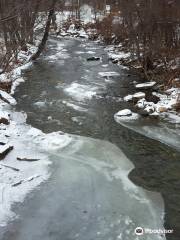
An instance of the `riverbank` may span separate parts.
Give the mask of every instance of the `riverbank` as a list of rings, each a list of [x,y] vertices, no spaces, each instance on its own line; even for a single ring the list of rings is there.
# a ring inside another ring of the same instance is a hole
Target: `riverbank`
[[[124,99],[125,102],[131,102],[131,110],[138,114],[139,116],[144,117],[150,117],[154,118],[165,119],[170,118],[168,119],[176,124],[180,123],[180,75],[178,75],[178,65],[170,67],[175,71],[174,77],[170,81],[165,80],[166,74],[167,76],[167,71],[158,65],[154,72],[151,72],[150,80],[147,80],[146,76],[144,75],[141,67],[138,62],[122,44],[105,46],[105,50],[107,51],[109,57],[109,61],[122,67],[123,66],[141,77],[141,82],[134,82],[134,88],[133,93],[129,91],[129,95],[125,96]],[[70,36],[74,37],[94,40],[96,42],[103,43],[102,37],[97,35],[97,29],[89,28],[90,24],[83,25],[82,23],[76,22],[66,21],[58,33],[59,36],[64,37]],[[93,56],[93,51],[91,51],[92,57],[86,60],[95,61],[101,60],[97,56]],[[158,77],[160,72],[157,67],[161,68],[161,77]],[[129,114],[130,120],[132,114]],[[126,119],[128,119],[127,116],[126,114]],[[116,114],[117,119],[118,114]]]

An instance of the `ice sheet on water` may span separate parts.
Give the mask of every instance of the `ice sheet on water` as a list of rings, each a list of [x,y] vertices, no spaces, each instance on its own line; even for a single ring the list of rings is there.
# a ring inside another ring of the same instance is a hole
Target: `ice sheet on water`
[[[179,150],[180,150],[180,143],[179,145],[180,139],[180,131],[179,127],[173,124],[163,121],[160,122],[156,124],[151,124],[140,118],[138,114],[135,115],[138,116],[131,119],[132,118],[120,118],[115,115],[115,120],[122,125],[132,130],[145,136],[159,141],[170,146]],[[177,121],[176,117],[174,121]]]
[[[5,226],[9,220],[15,219],[16,215],[11,209],[12,204],[23,201],[26,195],[30,192],[40,184],[48,179],[49,175],[48,165],[50,164],[49,157],[51,153],[57,150],[61,149],[70,143],[71,137],[59,132],[58,133],[44,134],[39,130],[26,125],[26,114],[22,113],[12,112],[11,110],[5,109],[10,116],[10,125],[6,126],[2,126],[0,130],[0,140],[7,144],[2,147],[12,146],[14,147],[12,151],[7,155],[5,159],[0,162],[0,226]],[[26,162],[18,161],[17,158],[23,156],[24,158],[35,159],[40,159],[36,162]],[[3,107],[1,104],[1,108]]]
[[[22,202],[27,194],[49,177],[48,166],[50,163],[49,158],[56,156],[61,165],[61,172],[62,178],[59,183],[59,190],[66,194],[65,190],[70,188],[64,188],[64,183],[74,190],[74,183],[83,183],[87,192],[92,189],[86,189],[91,178],[95,180],[97,186],[93,192],[96,196],[89,195],[92,197],[97,197],[101,200],[100,204],[105,213],[111,207],[112,195],[109,193],[111,188],[113,192],[113,200],[119,206],[116,208],[118,219],[118,231],[122,232],[123,240],[133,234],[136,225],[141,225],[142,227],[157,228],[163,228],[163,202],[159,194],[148,192],[133,184],[128,178],[128,174],[134,167],[133,165],[118,147],[108,142],[77,136],[68,135],[60,132],[45,134],[40,131],[25,124],[26,116],[24,113],[11,113],[11,124],[7,127],[6,131],[0,131],[0,135],[9,134],[8,142],[14,146],[14,150],[7,157],[2,163],[21,170],[17,172],[2,166],[0,173],[0,182],[1,180],[0,191],[1,198],[0,205],[0,226],[5,225],[7,221],[16,217],[15,213],[11,211],[12,204],[16,202]],[[31,162],[22,162],[15,159],[19,156],[22,157],[41,159],[39,161]],[[129,229],[129,232],[123,232],[122,229]],[[101,185],[101,190],[97,187]],[[123,205],[126,201],[126,207]],[[91,190],[88,194],[92,194]]]
[[[84,175],[83,171],[85,171],[87,178],[82,180],[86,187],[86,182],[91,182],[89,176],[91,176],[96,183],[93,189],[93,193],[96,196],[87,195],[91,198],[94,198],[100,200],[101,210],[105,207],[105,211],[111,211],[110,209],[115,200],[119,207],[115,209],[118,217],[118,229],[122,234],[122,239],[134,239],[134,229],[138,226],[155,229],[157,228],[163,229],[163,211],[164,207],[162,199],[159,194],[146,191],[132,183],[128,178],[128,174],[134,167],[133,165],[120,149],[108,142],[82,137],[75,136],[71,144],[70,148],[64,149],[61,154],[65,157],[64,162],[68,165],[67,169],[71,172],[71,179],[75,179],[76,183],[82,181],[81,177]],[[66,184],[71,189],[72,180],[65,179]],[[72,169],[72,165],[76,166],[77,172]],[[111,224],[115,224],[115,217],[110,222]],[[159,236],[155,236],[154,240],[161,239]],[[106,234],[103,228],[100,234]],[[86,190],[91,195],[91,188]],[[68,176],[64,171],[64,176],[68,178]],[[128,232],[122,231],[124,229],[128,230]],[[98,216],[102,216],[100,211]],[[110,231],[107,226],[106,231]],[[82,188],[79,192],[84,191]],[[102,186],[99,190],[98,186]],[[104,239],[106,239],[106,235],[104,235]],[[151,239],[146,236],[148,240]],[[71,160],[73,163],[71,166]]]

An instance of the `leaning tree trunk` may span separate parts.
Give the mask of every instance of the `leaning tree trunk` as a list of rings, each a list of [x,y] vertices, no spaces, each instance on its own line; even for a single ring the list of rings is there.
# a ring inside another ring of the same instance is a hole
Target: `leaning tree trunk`
[[[35,60],[40,56],[44,49],[49,36],[50,26],[51,26],[51,22],[55,13],[55,6],[57,2],[57,0],[53,0],[52,3],[51,8],[49,12],[47,22],[46,20],[46,25],[43,37],[40,44],[39,44],[37,52],[31,57],[31,60]]]

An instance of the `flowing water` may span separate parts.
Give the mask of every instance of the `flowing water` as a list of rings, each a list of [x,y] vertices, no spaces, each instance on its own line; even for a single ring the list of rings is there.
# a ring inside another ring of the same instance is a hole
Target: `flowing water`
[[[143,239],[149,240],[164,239],[166,238],[158,234],[139,236],[134,235],[134,229],[139,226],[152,229],[166,228],[175,230],[173,234],[167,234],[166,239],[180,240],[180,154],[177,146],[178,136],[171,125],[170,131],[163,132],[164,127],[156,122],[149,122],[148,129],[155,129],[149,139],[147,131],[145,135],[137,133],[141,126],[136,126],[133,130],[133,125],[127,128],[114,121],[114,113],[129,106],[121,100],[126,95],[133,90],[133,81],[139,81],[138,77],[122,67],[109,63],[104,47],[93,42],[74,39],[50,39],[46,54],[23,74],[26,80],[17,90],[16,97],[18,101],[17,110],[26,112],[28,123],[48,133],[56,131],[62,131],[73,135],[73,141],[69,146],[59,152],[55,152],[50,157],[53,163],[51,167],[51,177],[27,198],[24,203],[14,206],[14,210],[19,216],[18,220],[10,223],[4,231],[2,240],[30,240],[35,239],[42,240],[76,240],[115,240],[121,239],[126,240]],[[95,56],[102,57],[101,61],[87,61],[87,57]],[[163,138],[157,138],[157,131]],[[168,143],[170,147],[160,142]],[[167,142],[166,138],[172,141]],[[152,138],[163,141],[153,140]]]

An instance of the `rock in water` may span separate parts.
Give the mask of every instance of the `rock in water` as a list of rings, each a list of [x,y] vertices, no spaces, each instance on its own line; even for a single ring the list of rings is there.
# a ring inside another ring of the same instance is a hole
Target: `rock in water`
[[[138,84],[134,87],[136,87],[136,89],[145,89],[145,90],[153,88],[156,84],[156,82],[148,82],[144,83]]]
[[[117,113],[116,114],[117,117],[129,116],[133,115],[132,114],[131,110],[127,109],[123,109],[125,110],[122,110]]]
[[[138,92],[133,95],[133,100],[136,102],[141,99],[145,98],[146,94],[142,92]]]
[[[124,101],[128,102],[131,101],[132,101],[133,97],[133,95],[128,95],[124,97]]]
[[[88,60],[86,61],[100,61],[100,57],[90,57],[86,59]]]

